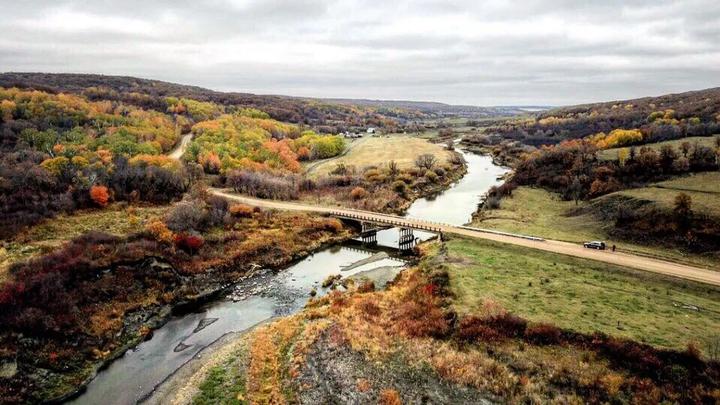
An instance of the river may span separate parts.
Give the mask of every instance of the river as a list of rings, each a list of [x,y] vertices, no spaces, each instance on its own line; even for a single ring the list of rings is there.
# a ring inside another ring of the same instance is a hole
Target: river
[[[455,183],[451,188],[432,198],[422,198],[415,201],[407,211],[406,216],[414,218],[455,225],[464,225],[470,222],[472,215],[476,210],[481,198],[491,187],[503,183],[499,178],[507,173],[509,169],[495,165],[490,156],[457,150],[463,155],[467,163],[467,174]]]
[[[400,271],[404,266],[404,261],[378,248],[371,249],[355,244],[347,243],[323,249],[280,272],[265,271],[239,283],[228,297],[207,304],[188,314],[176,316],[154,332],[153,337],[127,352],[98,374],[83,393],[69,402],[75,404],[133,404],[150,394],[157,385],[206,347],[227,333],[246,330],[270,318],[294,313],[303,307],[313,289],[320,295],[327,293],[320,285],[327,276],[340,273],[344,276],[367,274],[373,269],[383,268],[384,280]],[[500,183],[499,179],[508,169],[494,165],[490,157],[461,151],[468,164],[467,174],[446,191],[432,198],[425,198],[415,201],[408,210],[407,216],[456,225],[468,223],[482,195],[492,186]],[[396,247],[399,234],[396,228],[378,232],[378,246]],[[431,234],[416,231],[416,236],[426,240]]]

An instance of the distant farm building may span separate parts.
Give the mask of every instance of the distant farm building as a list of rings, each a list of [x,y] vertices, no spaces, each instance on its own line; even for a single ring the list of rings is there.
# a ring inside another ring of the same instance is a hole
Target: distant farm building
[[[369,134],[374,134],[378,131],[375,130],[377,129],[373,127],[369,127],[366,132]]]

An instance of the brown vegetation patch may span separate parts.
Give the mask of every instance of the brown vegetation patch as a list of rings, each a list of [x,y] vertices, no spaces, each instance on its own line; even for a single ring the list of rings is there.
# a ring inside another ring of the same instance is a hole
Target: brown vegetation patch
[[[254,212],[251,218],[239,218],[229,214],[227,206],[211,197],[206,200],[194,200],[171,210],[163,222],[151,222],[147,231],[124,237],[90,233],[72,240],[52,253],[11,267],[13,279],[0,287],[0,321],[5,327],[0,335],[0,349],[16,353],[20,372],[1,384],[0,395],[40,401],[67,392],[88,375],[93,365],[127,345],[140,340],[151,331],[142,322],[161,314],[161,309],[182,302],[191,302],[238,279],[255,264],[265,267],[279,267],[325,243],[348,236],[340,222],[335,219],[292,213],[276,213]],[[45,391],[46,380],[36,378],[35,370],[39,367],[49,369],[54,380],[60,382],[56,391]],[[62,362],[56,362],[59,353],[64,355]]]

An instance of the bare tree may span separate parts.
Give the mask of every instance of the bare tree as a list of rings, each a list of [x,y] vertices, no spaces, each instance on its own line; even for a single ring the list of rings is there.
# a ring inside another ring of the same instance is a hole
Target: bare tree
[[[389,175],[393,180],[400,172],[400,170],[398,165],[396,161],[392,160],[388,163],[388,171]]]
[[[415,165],[419,168],[429,170],[433,168],[437,162],[437,158],[431,154],[424,154],[417,157],[415,161]]]

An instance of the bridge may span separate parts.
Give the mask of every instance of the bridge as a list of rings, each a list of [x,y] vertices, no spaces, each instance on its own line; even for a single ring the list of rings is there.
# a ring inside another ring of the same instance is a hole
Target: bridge
[[[410,251],[420,240],[414,236],[413,230],[420,230],[438,234],[442,241],[443,236],[441,228],[430,223],[420,223],[410,224],[401,217],[379,217],[374,215],[370,215],[361,211],[354,212],[342,211],[332,211],[327,214],[343,220],[358,222],[361,226],[361,238],[364,243],[371,244],[377,243],[377,231],[395,227],[399,229],[398,249],[401,251]]]
[[[319,213],[360,222],[433,232],[443,235],[451,234],[515,245],[577,257],[585,258],[620,266],[651,272],[672,277],[720,286],[720,271],[698,267],[622,252],[603,251],[585,248],[580,244],[540,238],[532,236],[512,234],[498,231],[446,224],[424,220],[374,212],[291,202],[259,199],[242,196],[225,190],[210,189],[210,193],[238,202],[267,209],[290,210]]]

